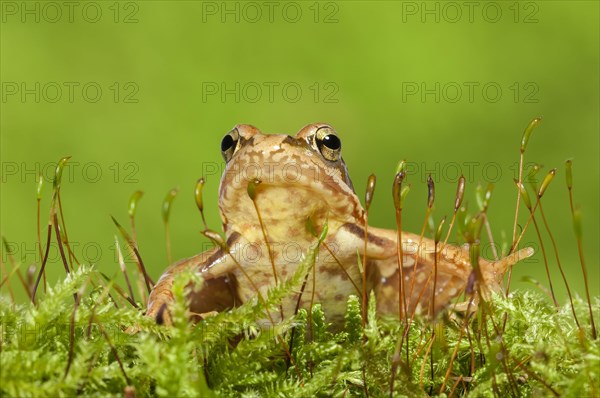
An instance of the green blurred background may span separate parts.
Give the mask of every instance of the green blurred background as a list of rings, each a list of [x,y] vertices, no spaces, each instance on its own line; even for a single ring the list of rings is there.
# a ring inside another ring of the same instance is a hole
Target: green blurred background
[[[73,163],[65,171],[62,195],[68,233],[79,259],[93,261],[110,276],[117,271],[111,215],[127,225],[127,200],[135,190],[145,191],[137,214],[139,249],[155,280],[167,265],[161,202],[170,188],[179,187],[170,220],[173,258],[189,257],[209,246],[200,234],[201,220],[193,200],[194,183],[202,174],[208,179],[204,195],[209,226],[221,230],[217,208],[221,137],[236,123],[250,123],[267,132],[294,134],[306,124],[322,120],[335,126],[343,141],[343,155],[360,198],[369,174],[377,174],[378,186],[370,218],[374,226],[395,227],[390,191],[397,161],[407,159],[413,188],[406,202],[405,229],[420,232],[426,205],[425,178],[430,171],[438,185],[434,220],[451,215],[458,174],[465,173],[470,209],[475,210],[474,192],[477,184],[496,183],[489,215],[496,240],[511,236],[516,194],[514,183],[522,131],[534,116],[544,117],[530,142],[525,161],[544,164],[543,174],[557,166],[558,176],[545,195],[544,207],[570,282],[579,295],[584,293],[565,184],[564,160],[574,158],[575,200],[582,207],[585,252],[593,295],[599,295],[599,2],[550,1],[544,2],[420,2],[368,1],[328,2],[208,2],[190,1],[106,2],[2,2],[1,34],[1,155],[2,159],[1,232],[25,265],[40,261],[36,251],[36,171],[40,171],[50,183],[57,159],[71,154]],[[519,281],[528,274],[548,285],[539,251],[534,260],[517,265],[513,287],[532,286]],[[555,288],[561,300],[566,296],[550,246],[546,241]],[[48,265],[52,281],[64,273],[55,244]],[[51,185],[46,183],[42,208],[43,226],[48,214]],[[524,240],[539,248],[532,228]]]

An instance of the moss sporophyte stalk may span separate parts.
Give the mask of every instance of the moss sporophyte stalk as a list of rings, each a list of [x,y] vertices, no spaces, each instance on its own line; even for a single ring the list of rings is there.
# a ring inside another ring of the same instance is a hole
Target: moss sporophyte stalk
[[[115,265],[81,263],[73,252],[61,201],[61,170],[69,157],[63,158],[57,168],[44,243],[39,203],[43,195],[42,183],[37,184],[39,264],[25,272],[4,238],[0,306],[0,395],[5,396],[377,396],[598,396],[600,392],[600,347],[593,318],[600,310],[600,298],[590,296],[582,237],[581,212],[574,204],[572,162],[566,161],[567,188],[586,292],[584,300],[571,290],[548,219],[551,212],[544,213],[543,198],[560,190],[553,178],[561,170],[551,169],[539,186],[526,177],[524,157],[538,117],[525,130],[519,151],[520,167],[514,188],[518,207],[523,201],[525,216],[515,221],[511,241],[500,244],[489,261],[481,257],[482,244],[494,243],[490,206],[504,205],[492,200],[493,186],[475,188],[475,213],[468,211],[469,186],[459,179],[451,217],[436,213],[435,184],[429,177],[423,205],[426,214],[420,235],[401,230],[410,184],[401,161],[391,188],[397,229],[388,231],[367,225],[368,213],[376,203],[374,174],[368,178],[364,210],[354,192],[341,156],[341,140],[330,125],[308,125],[296,137],[267,135],[250,126],[240,125],[226,135],[221,146],[227,165],[221,184],[219,203],[225,226],[225,237],[208,228],[204,216],[203,177],[196,184],[195,202],[202,215],[203,234],[216,244],[209,252],[175,264],[156,283],[147,272],[136,234],[136,209],[145,205],[139,190],[129,200],[129,230],[115,218],[117,260]],[[519,243],[530,225],[537,236],[548,280],[547,284],[529,278],[531,290],[510,290],[510,270],[513,263],[534,253]],[[244,167],[228,168],[260,153],[276,167],[271,175],[240,176]],[[59,244],[65,275],[58,283],[46,279],[47,251],[52,240]],[[167,249],[170,257],[169,219],[178,190],[169,190],[162,209]],[[570,299],[562,305],[554,293],[551,273],[557,268]],[[302,168],[306,162],[298,149],[313,151],[311,168]],[[19,304],[14,290],[23,288],[30,300]],[[293,245],[302,249],[293,259],[281,248]],[[132,268],[123,261],[126,252],[135,260]],[[542,232],[550,237],[550,251],[543,243]],[[299,173],[288,174],[292,163]],[[451,237],[464,246],[449,244]]]

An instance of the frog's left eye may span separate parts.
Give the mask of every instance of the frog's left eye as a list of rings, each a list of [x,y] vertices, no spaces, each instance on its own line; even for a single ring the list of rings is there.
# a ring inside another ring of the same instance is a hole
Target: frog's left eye
[[[339,138],[332,129],[328,128],[320,128],[316,133],[314,138],[317,148],[323,157],[327,160],[332,161],[336,161],[340,159],[341,155],[341,142]]]
[[[227,163],[232,158],[234,154],[237,150],[239,146],[239,133],[237,129],[234,129],[224,136],[221,142],[221,150],[223,158]]]

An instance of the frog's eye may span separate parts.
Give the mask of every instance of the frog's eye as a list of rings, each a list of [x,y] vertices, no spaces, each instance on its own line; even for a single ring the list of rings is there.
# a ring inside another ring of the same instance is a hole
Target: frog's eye
[[[227,163],[232,158],[239,146],[239,133],[237,129],[234,129],[224,136],[221,142],[221,150],[223,158]]]
[[[316,133],[314,138],[316,146],[321,154],[325,159],[333,162],[339,160],[341,156],[341,142],[338,136],[329,128],[320,128]]]

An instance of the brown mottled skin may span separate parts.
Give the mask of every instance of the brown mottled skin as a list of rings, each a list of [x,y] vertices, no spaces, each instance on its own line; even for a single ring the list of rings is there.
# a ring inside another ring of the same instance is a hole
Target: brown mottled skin
[[[327,220],[329,233],[320,247],[316,261],[316,288],[310,276],[301,298],[301,307],[309,307],[314,288],[314,301],[321,304],[330,321],[338,324],[343,318],[347,298],[351,293],[361,297],[362,278],[358,266],[357,255],[365,256],[365,212],[354,190],[341,155],[341,143],[327,143],[335,150],[329,151],[323,145],[323,137],[337,133],[327,124],[312,124],[303,128],[293,137],[286,135],[265,135],[251,125],[238,125],[225,137],[222,146],[227,164],[219,187],[219,207],[231,256],[218,247],[171,265],[160,278],[150,295],[147,315],[169,324],[168,305],[173,299],[171,289],[174,275],[189,267],[201,274],[205,281],[200,291],[192,294],[190,311],[198,316],[228,309],[257,296],[252,284],[239,268],[241,266],[263,295],[278,281],[293,275],[302,256],[317,240],[307,227],[307,218],[319,232]],[[366,251],[368,279],[367,289],[376,293],[378,311],[383,314],[399,314],[399,272],[397,249],[397,232],[368,226]],[[418,306],[429,308],[433,285],[434,241],[411,233],[402,231],[404,290],[409,310],[414,310]],[[438,257],[435,308],[436,313],[465,290],[471,272],[468,249],[447,245]],[[509,266],[533,253],[532,249],[525,249],[497,262],[479,260],[486,291],[499,291],[503,274]],[[299,296],[299,291],[283,302],[280,312],[272,315],[277,321],[294,313]],[[248,193],[248,182],[259,179],[254,204]],[[267,247],[255,205],[261,216],[269,243]],[[272,256],[277,275],[273,275]]]

